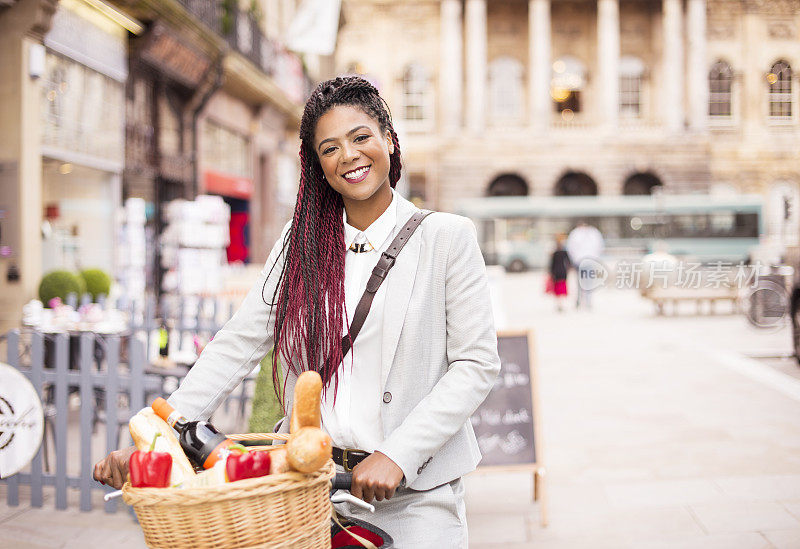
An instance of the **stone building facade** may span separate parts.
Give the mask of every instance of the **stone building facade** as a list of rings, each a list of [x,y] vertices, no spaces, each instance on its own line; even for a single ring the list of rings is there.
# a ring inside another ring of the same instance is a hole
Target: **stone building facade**
[[[559,195],[584,194],[642,194],[659,185],[667,193],[706,192],[757,193],[764,195],[767,232],[787,243],[796,242],[800,227],[800,138],[797,70],[800,66],[800,0],[345,0],[336,56],[338,73],[357,72],[376,82],[392,108],[405,159],[411,195],[432,208],[454,210],[459,198],[500,194]]]

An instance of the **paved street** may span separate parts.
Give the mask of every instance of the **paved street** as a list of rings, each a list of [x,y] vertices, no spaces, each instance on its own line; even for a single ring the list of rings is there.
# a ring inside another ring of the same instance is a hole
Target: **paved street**
[[[594,310],[555,313],[553,303],[541,295],[542,277],[530,274],[507,277],[502,289],[509,328],[532,324],[539,349],[539,373],[545,458],[548,475],[550,525],[545,530],[538,525],[538,507],[524,502],[530,500],[531,482],[526,474],[471,476],[466,487],[473,548],[505,547],[568,548],[680,547],[727,548],[800,547],[800,383],[763,362],[742,358],[746,354],[780,354],[789,352],[789,330],[756,331],[740,316],[704,316],[655,317],[649,304],[630,292],[607,290],[597,294]],[[511,308],[512,302],[526,307]]]
[[[683,316],[658,317],[636,293],[607,290],[596,293],[594,310],[556,312],[538,273],[505,277],[501,296],[508,329],[533,328],[538,348],[538,368],[549,520],[547,529],[539,525],[539,505],[531,503],[532,481],[528,473],[475,473],[466,479],[471,542],[473,549],[502,548],[800,548],[800,385],[789,359],[751,359],[746,356],[779,356],[790,352],[787,328],[759,331],[750,327],[741,315],[697,316],[689,308]],[[101,513],[53,512],[51,497],[43,510],[6,507],[4,487],[0,484],[0,528],[9,547],[88,547],[99,543],[120,549],[143,547],[141,534],[126,512],[111,516]]]

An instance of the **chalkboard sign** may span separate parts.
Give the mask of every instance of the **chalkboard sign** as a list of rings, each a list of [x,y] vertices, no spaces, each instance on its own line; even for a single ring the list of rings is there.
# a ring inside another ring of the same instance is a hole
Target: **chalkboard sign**
[[[498,334],[498,350],[501,362],[501,370],[489,395],[470,419],[475,431],[483,458],[480,467],[505,466],[536,466],[538,457],[536,438],[537,407],[535,385],[535,366],[532,334],[526,332]]]

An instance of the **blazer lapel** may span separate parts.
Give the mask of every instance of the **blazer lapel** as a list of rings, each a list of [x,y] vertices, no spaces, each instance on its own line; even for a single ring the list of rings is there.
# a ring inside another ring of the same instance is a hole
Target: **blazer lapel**
[[[381,386],[385,387],[396,352],[414,284],[419,258],[419,253],[421,246],[420,227],[400,252],[395,263],[384,282],[386,288],[384,304],[383,319],[381,374]],[[398,194],[397,220],[393,235],[402,228],[417,208],[413,204]]]

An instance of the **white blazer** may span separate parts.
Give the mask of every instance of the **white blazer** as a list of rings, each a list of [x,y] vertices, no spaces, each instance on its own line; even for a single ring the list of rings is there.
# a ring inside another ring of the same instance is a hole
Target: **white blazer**
[[[400,253],[387,277],[382,338],[381,381],[384,392],[381,418],[385,441],[377,448],[401,467],[408,487],[423,491],[453,480],[475,469],[481,457],[469,418],[489,392],[501,368],[485,267],[471,219],[438,211],[425,218]],[[284,259],[280,254],[283,236],[274,247],[262,272],[239,309],[207,346],[177,391],[169,398],[170,404],[191,419],[208,418],[224,399],[273,347],[274,316],[265,302],[271,302]],[[416,210],[412,203],[398,195],[396,233]],[[290,413],[295,376],[289,373],[286,384],[286,409]]]

